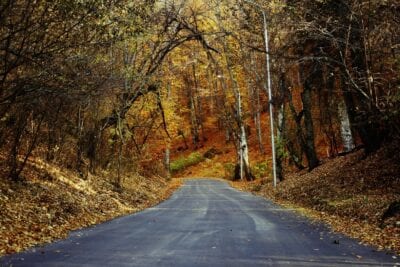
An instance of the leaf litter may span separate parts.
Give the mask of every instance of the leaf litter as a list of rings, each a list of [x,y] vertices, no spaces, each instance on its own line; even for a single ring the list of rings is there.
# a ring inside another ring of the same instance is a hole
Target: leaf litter
[[[18,183],[12,182],[5,179],[0,179],[0,256],[25,250],[25,249],[67,237],[70,231],[96,224],[124,215],[138,211],[154,205],[167,198],[174,190],[180,186],[180,181],[173,179],[171,183],[160,177],[147,178],[136,175],[125,178],[121,188],[117,188],[110,181],[111,173],[104,172],[96,176],[90,175],[87,180],[80,179],[74,172],[60,169],[54,166],[38,160],[29,164],[23,174],[24,180]]]

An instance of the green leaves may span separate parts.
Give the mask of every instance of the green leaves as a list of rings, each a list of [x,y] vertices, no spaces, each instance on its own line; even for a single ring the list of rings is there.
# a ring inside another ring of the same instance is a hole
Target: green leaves
[[[183,170],[188,167],[191,166],[195,165],[205,160],[205,158],[198,152],[193,152],[195,153],[191,153],[188,157],[181,157],[178,159],[171,162],[170,169],[172,173],[176,173]]]

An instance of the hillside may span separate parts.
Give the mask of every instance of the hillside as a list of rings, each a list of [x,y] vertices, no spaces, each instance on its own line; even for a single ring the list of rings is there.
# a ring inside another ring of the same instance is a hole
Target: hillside
[[[24,173],[25,180],[15,183],[0,179],[0,255],[17,252],[33,246],[39,245],[66,237],[70,231],[109,220],[116,217],[132,213],[154,205],[166,198],[179,186],[179,181],[167,182],[164,178],[158,177],[147,178],[139,176],[124,177],[122,187],[117,188],[109,181],[113,174],[104,172],[99,175],[89,175],[88,179],[84,180],[75,173],[40,161],[30,163]]]

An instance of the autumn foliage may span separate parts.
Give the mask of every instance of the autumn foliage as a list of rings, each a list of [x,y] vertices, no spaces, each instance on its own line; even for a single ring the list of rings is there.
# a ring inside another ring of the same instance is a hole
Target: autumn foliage
[[[0,149],[1,184],[6,188],[16,186],[23,191],[38,187],[30,182],[35,163],[39,161],[64,170],[85,182],[105,172],[109,174],[106,179],[115,192],[124,192],[127,178],[133,181],[138,177],[158,177],[156,184],[161,185],[173,175],[196,174],[196,166],[209,166],[207,175],[239,180],[267,179],[272,175],[271,134],[275,137],[276,167],[278,179],[286,197],[299,191],[300,182],[290,182],[290,171],[309,172],[324,164],[327,158],[335,158],[357,151],[355,164],[368,164],[362,158],[371,157],[384,146],[398,146],[400,131],[400,90],[399,3],[394,0],[382,1],[350,0],[295,1],[285,0],[226,1],[204,0],[176,1],[129,0],[51,1],[14,0],[0,2]],[[398,185],[398,173],[379,183],[379,174],[387,170],[383,166],[377,173],[360,181],[360,191],[354,191],[344,178],[342,186],[358,199],[365,191]],[[269,37],[269,52],[270,76],[267,71],[265,37]],[[304,203],[308,206],[324,209],[332,208],[323,200],[320,204]],[[375,162],[387,160],[387,155],[378,153]],[[322,183],[323,191],[331,191],[332,183]],[[396,168],[398,162],[391,161],[387,169]],[[4,204],[16,200],[8,197],[1,199]],[[272,86],[271,100],[268,94],[268,79]],[[390,203],[387,199],[378,206],[383,209]],[[275,127],[271,133],[269,121],[271,117]],[[397,194],[389,199],[394,203],[399,200]],[[318,174],[316,184],[326,179]],[[206,155],[213,147],[215,153],[210,157]],[[55,198],[50,191],[45,197]],[[371,179],[371,184],[364,186]]]

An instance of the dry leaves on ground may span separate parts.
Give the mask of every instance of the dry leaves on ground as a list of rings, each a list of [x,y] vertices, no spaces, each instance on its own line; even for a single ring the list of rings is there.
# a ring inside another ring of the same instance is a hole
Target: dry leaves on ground
[[[39,161],[30,166],[24,174],[27,178],[22,182],[16,184],[0,178],[0,256],[5,254],[18,252],[30,247],[66,237],[70,231],[109,220],[113,218],[137,211],[156,204],[170,195],[180,185],[180,181],[174,180],[168,183],[164,178],[158,177],[146,178],[138,176],[125,177],[122,189],[114,187],[106,177],[110,177],[109,172],[98,176],[91,176],[86,180],[82,180],[72,172],[59,169]]]

